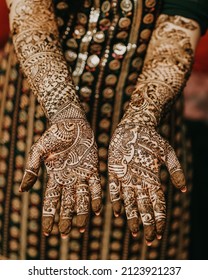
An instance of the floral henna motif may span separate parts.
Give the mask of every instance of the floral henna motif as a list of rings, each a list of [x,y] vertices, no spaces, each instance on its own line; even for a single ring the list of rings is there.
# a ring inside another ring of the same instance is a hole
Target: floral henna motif
[[[123,198],[127,219],[130,220],[134,218],[139,219],[140,215],[143,224],[146,238],[149,242],[154,239],[156,234],[161,235],[164,229],[166,212],[165,197],[160,185],[159,174],[161,164],[165,163],[170,172],[173,183],[179,188],[185,187],[185,179],[180,165],[173,150],[167,142],[154,130],[150,128],[133,124],[123,124],[118,127],[111,141],[109,153],[109,181],[111,200],[115,206],[114,211],[119,213],[120,209],[118,202]],[[183,177],[179,184],[175,182],[175,175]],[[138,231],[138,228],[133,231]]]
[[[64,234],[69,232],[72,218],[76,210],[77,215],[81,217],[79,227],[85,227],[89,210],[90,201],[92,198],[92,207],[95,212],[99,212],[101,205],[101,189],[98,172],[98,165],[97,148],[95,142],[93,133],[80,108],[71,104],[63,107],[58,116],[54,118],[51,126],[33,146],[30,151],[28,160],[26,166],[26,171],[20,187],[20,191],[27,191],[32,187],[37,177],[38,172],[42,160],[44,160],[46,166],[48,177],[48,181],[45,194],[43,209],[44,229],[47,234],[52,230],[53,220],[58,202],[61,197],[60,226],[60,231]],[[66,223],[68,227],[66,230]]]
[[[140,218],[143,224],[145,237],[149,246],[156,236],[160,239],[164,231],[166,216],[166,208],[165,197],[160,182],[160,168],[162,164],[166,165],[173,183],[178,188],[184,193],[186,189],[185,177],[180,164],[171,145],[158,134],[156,130],[163,115],[168,111],[170,107],[182,90],[189,75],[193,59],[193,54],[194,48],[190,39],[193,35],[198,39],[199,28],[195,22],[183,18],[161,15],[158,20],[150,42],[142,73],[139,77],[137,86],[131,97],[129,105],[120,123],[114,133],[110,144],[108,165],[109,171],[109,182],[110,194],[114,212],[117,217],[120,213],[121,209],[121,200],[123,200],[129,227],[133,235],[137,233]]]

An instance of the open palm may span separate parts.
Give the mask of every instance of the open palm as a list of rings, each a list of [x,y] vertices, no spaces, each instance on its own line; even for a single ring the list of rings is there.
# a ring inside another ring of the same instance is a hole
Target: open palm
[[[80,229],[80,231],[84,231],[86,225],[89,212],[90,200],[92,200],[92,208],[95,213],[99,213],[101,206],[101,189],[97,166],[98,166],[97,148],[95,142],[93,133],[81,109],[77,106],[72,104],[62,109],[52,121],[52,125],[32,147],[27,161],[25,173],[20,187],[20,191],[28,191],[34,184],[37,178],[41,162],[43,159],[46,166],[48,178],[43,205],[43,219],[42,224],[45,235],[49,234],[53,226],[54,217],[58,202],[61,201],[59,228],[63,236],[68,234],[71,228],[72,219],[76,211],[77,217],[77,225]]]
[[[160,239],[164,231],[166,216],[166,208],[165,197],[161,185],[159,176],[161,164],[165,164],[169,171],[173,184],[178,188],[183,189],[185,186],[185,178],[179,162],[172,147],[159,135],[153,127],[142,126],[137,123],[125,121],[125,116],[115,131],[110,144],[109,155],[109,183],[111,200],[113,204],[113,209],[116,216],[120,215],[121,207],[121,201],[123,200],[129,227],[133,235],[136,235],[139,227],[139,219],[141,218],[144,228],[144,232],[147,242],[152,242],[157,235]]]

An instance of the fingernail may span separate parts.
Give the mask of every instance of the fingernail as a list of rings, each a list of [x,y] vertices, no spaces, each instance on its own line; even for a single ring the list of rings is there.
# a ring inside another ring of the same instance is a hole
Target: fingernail
[[[162,235],[157,235],[157,239],[159,240],[162,239]]]
[[[137,237],[138,233],[139,232],[132,232],[132,236],[135,237]]]
[[[63,239],[67,239],[69,235],[70,234],[61,234],[61,238]]]
[[[99,211],[94,213],[96,214],[94,215],[99,216],[101,212],[101,211]]]
[[[146,241],[147,246],[151,246],[152,244],[152,242],[148,241]]]
[[[183,193],[187,191],[187,187],[185,186],[180,189],[182,191],[180,192],[184,192]]]
[[[114,211],[114,216],[117,217],[119,217],[119,214],[115,212]]]
[[[49,234],[45,232],[43,232],[43,235],[47,237],[48,235],[49,237]]]
[[[80,233],[84,233],[85,232],[85,228],[81,228],[79,229]]]

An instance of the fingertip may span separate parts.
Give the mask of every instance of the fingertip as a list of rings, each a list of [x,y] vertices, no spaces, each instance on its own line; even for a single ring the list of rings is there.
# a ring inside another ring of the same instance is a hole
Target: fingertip
[[[156,222],[156,233],[157,239],[161,239],[165,229],[166,220],[164,219],[161,220]]]
[[[113,202],[112,206],[113,208],[114,215],[115,217],[119,217],[121,213],[122,206],[120,200]]]
[[[80,233],[84,233],[86,229],[83,227],[84,228],[80,228],[79,231]]]
[[[179,190],[182,190],[180,191],[184,193],[187,192],[187,188],[188,187],[184,186]]]
[[[21,188],[23,187],[19,188],[19,192],[22,193],[30,191],[26,189],[23,189]]]
[[[52,231],[54,218],[53,216],[45,217],[44,215],[42,218],[42,229],[43,233],[45,236],[49,236],[50,232]]]
[[[116,218],[120,216],[120,213],[118,213],[114,211],[114,215]]]
[[[179,189],[183,192],[187,191],[186,190],[186,182],[184,174],[182,170],[179,170],[175,171],[175,172],[171,174],[171,180],[174,186]],[[184,190],[184,191],[181,190],[185,189]]]
[[[80,233],[83,233],[85,230],[88,220],[88,215],[86,214],[81,214],[83,215],[79,215],[77,216],[77,220],[76,224],[77,222],[77,226],[79,229]]]
[[[71,226],[72,222],[71,219],[68,219],[60,218],[59,225],[59,230],[61,234],[61,238],[64,239],[66,239],[69,235],[70,230],[71,232]]]
[[[151,244],[156,237],[156,230],[155,225],[144,225],[144,233],[147,245],[150,246],[151,246]]]
[[[134,238],[138,236],[138,232],[132,232],[132,235]]]
[[[133,237],[137,237],[139,229],[139,222],[138,218],[135,217],[128,220],[128,226],[130,230]]]
[[[69,234],[61,234],[61,238],[64,240],[66,240],[69,236]]]
[[[146,244],[147,246],[151,246],[152,244],[152,242],[146,240]]]
[[[101,198],[97,198],[99,199],[92,200],[92,209],[95,214],[95,215],[99,216],[101,212],[102,208],[102,202]]]
[[[102,209],[100,209],[100,210],[95,212],[95,215],[98,216],[101,214]]]
[[[26,170],[28,171],[25,171],[22,181],[19,188],[19,192],[26,192],[30,190],[33,186],[37,180],[38,177],[32,173],[31,172],[31,171]]]

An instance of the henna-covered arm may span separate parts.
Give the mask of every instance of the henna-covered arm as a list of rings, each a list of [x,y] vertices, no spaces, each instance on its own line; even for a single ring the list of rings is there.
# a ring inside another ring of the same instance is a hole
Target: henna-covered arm
[[[161,119],[166,113],[182,91],[190,74],[193,62],[194,54],[200,35],[200,30],[199,26],[195,21],[178,16],[159,15],[156,26],[150,41],[142,72],[142,73],[138,78],[138,82],[135,90],[132,94],[129,109],[126,113],[130,113],[130,108],[133,108],[132,114],[134,110],[136,115],[140,110],[139,121],[146,125],[157,127]],[[133,109],[135,104],[136,110]]]
[[[60,108],[61,106],[72,102],[77,104],[78,100],[68,67],[63,55],[61,46],[59,40],[59,36],[58,29],[53,9],[53,2],[50,0],[43,1],[21,0],[9,0],[10,4],[10,25],[13,41],[17,55],[24,73],[27,77],[28,82],[33,92],[37,97],[48,119],[51,120]]]
[[[162,117],[168,110],[182,90],[187,80],[190,73],[193,61],[194,53],[200,34],[200,30],[199,26],[195,21],[178,16],[160,15],[150,41],[146,56],[142,73],[139,77],[137,85],[135,90],[132,94],[129,105],[111,140],[109,152],[109,183],[111,199],[115,216],[119,216],[121,209],[121,200],[123,200],[129,227],[133,235],[136,235],[139,227],[139,222],[140,216],[144,227],[145,237],[149,246],[156,236],[160,239],[164,231],[166,216],[166,209],[164,193],[161,188],[159,173],[161,164],[165,164],[169,171],[173,184],[183,192],[186,191],[185,177],[180,164],[171,146],[156,131]]]
[[[28,191],[34,184],[37,178],[40,165],[43,159],[47,167],[48,181],[44,198],[43,213],[43,231],[47,236],[52,230],[55,213],[58,201],[61,199],[61,204],[59,228],[63,236],[67,235],[71,228],[71,221],[76,209],[77,216],[77,224],[80,228],[80,231],[84,231],[87,223],[89,208],[89,203],[92,199],[92,209],[98,214],[101,208],[101,189],[98,171],[98,162],[97,149],[93,133],[86,119],[85,114],[80,105],[66,62],[64,58],[59,40],[58,30],[53,8],[53,0],[7,0],[10,11],[10,25],[16,52],[23,71],[33,92],[36,96],[44,111],[50,123],[50,127],[32,147],[27,160],[25,173],[20,187],[20,191]]]

